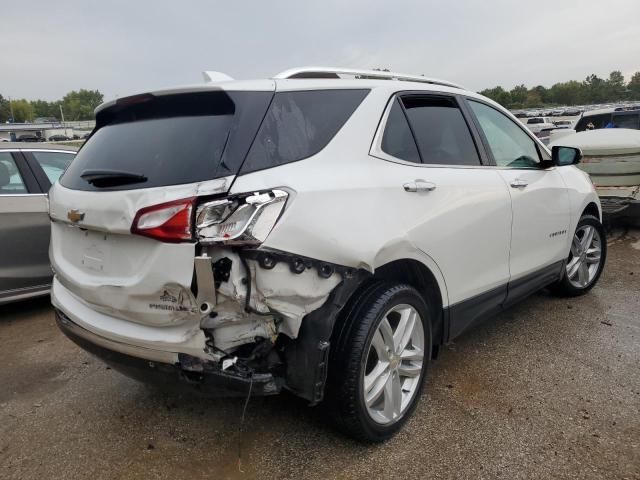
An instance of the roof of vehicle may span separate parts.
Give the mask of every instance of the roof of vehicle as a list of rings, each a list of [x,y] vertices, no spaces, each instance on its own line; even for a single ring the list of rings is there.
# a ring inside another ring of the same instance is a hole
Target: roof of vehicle
[[[0,150],[56,150],[63,151],[76,152],[79,147],[46,142],[0,142]]]
[[[616,107],[611,107],[586,111],[583,113],[583,117],[605,114],[610,114],[614,113],[622,115],[626,114],[631,115],[638,114],[638,109],[630,109],[622,110],[620,106]]]
[[[352,89],[365,88],[392,87],[399,90],[426,90],[449,91],[453,93],[463,93],[478,96],[475,92],[468,91],[456,84],[445,80],[440,80],[424,76],[385,71],[352,69],[332,67],[300,67],[281,72],[270,79],[252,80],[234,80],[226,75],[219,72],[204,72],[205,83],[180,86],[139,93],[139,95],[151,94],[156,96],[194,92],[222,90],[227,91],[240,91],[244,90],[259,91],[285,91],[308,90],[323,88],[329,89],[348,88]],[[99,112],[114,105],[118,102],[137,95],[133,95],[106,102],[96,108],[95,113]]]

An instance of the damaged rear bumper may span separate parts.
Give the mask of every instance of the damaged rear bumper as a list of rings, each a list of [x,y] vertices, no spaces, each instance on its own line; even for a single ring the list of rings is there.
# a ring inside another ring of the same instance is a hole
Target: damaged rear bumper
[[[219,364],[181,353],[151,350],[143,347],[128,345],[102,337],[79,326],[56,308],[56,322],[64,334],[83,349],[94,355],[118,371],[132,378],[145,383],[152,383],[167,389],[182,390],[186,387],[211,396],[245,396],[251,388],[251,395],[261,396],[278,394],[282,389],[282,382],[269,373],[253,373],[234,366],[224,371],[219,368]]]

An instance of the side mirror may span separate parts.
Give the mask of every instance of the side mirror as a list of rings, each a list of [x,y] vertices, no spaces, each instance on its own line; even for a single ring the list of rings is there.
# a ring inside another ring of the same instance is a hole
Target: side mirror
[[[571,147],[561,146],[552,146],[552,164],[555,166],[559,166],[574,165],[579,163],[582,158],[582,153],[580,149]]]

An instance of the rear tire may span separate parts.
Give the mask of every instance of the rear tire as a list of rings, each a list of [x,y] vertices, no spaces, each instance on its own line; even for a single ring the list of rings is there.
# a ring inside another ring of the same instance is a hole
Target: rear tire
[[[583,215],[579,221],[573,236],[571,247],[561,279],[549,287],[552,293],[559,296],[570,297],[582,295],[591,290],[597,282],[605,265],[607,249],[605,229],[599,219],[591,215]]]
[[[347,307],[345,317],[331,348],[327,394],[328,406],[338,428],[346,434],[358,440],[368,442],[380,442],[389,438],[399,431],[413,412],[419,400],[431,354],[431,329],[427,305],[420,294],[412,286],[384,282],[375,284],[366,289]]]

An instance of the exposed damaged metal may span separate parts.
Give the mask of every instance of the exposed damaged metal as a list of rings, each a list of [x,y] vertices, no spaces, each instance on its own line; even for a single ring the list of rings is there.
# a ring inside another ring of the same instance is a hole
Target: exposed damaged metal
[[[201,318],[200,325],[206,336],[206,351],[213,361],[224,364],[227,374],[241,373],[241,366],[250,364],[259,371],[276,370],[290,388],[313,402],[319,401],[326,376],[326,359],[331,331],[337,315],[346,300],[367,273],[358,272],[353,269],[281,251],[247,249],[201,245],[201,254],[195,261],[197,296]],[[310,322],[319,324],[304,329],[304,338],[299,340],[302,324]],[[307,371],[307,366],[318,365],[313,371]],[[301,341],[305,347],[297,346]],[[310,349],[307,343],[314,344]]]

